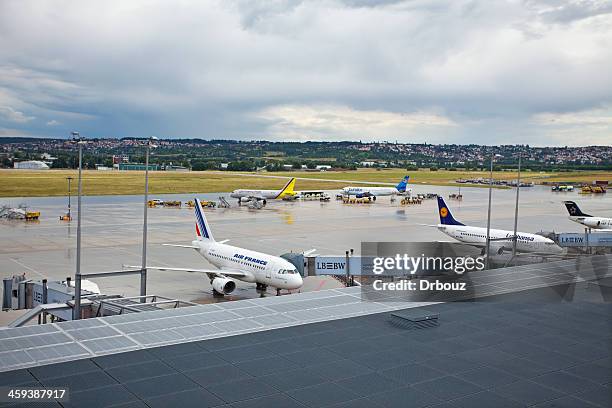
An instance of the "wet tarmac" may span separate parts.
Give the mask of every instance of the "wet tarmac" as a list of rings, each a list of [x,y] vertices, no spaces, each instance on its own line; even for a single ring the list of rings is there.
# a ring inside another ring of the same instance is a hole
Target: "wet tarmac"
[[[252,210],[231,200],[232,209],[204,209],[216,240],[229,239],[231,244],[272,254],[278,254],[316,249],[321,255],[341,255],[351,247],[359,254],[361,241],[433,241],[450,239],[435,229],[421,224],[438,224],[436,200],[426,200],[420,205],[401,205],[398,199],[392,203],[388,197],[381,197],[373,204],[344,204],[333,199],[329,202],[310,201],[298,202],[272,201],[262,210]],[[66,212],[67,199],[60,197],[46,198],[18,198],[0,199],[0,205],[16,206],[23,203],[43,214],[38,222],[0,220],[0,270],[2,277],[25,273],[28,278],[58,280],[74,274],[76,237],[76,197],[72,199],[74,220],[70,222],[60,221],[58,217]],[[123,264],[139,265],[141,255],[143,196],[92,196],[83,198],[83,240],[82,273],[121,270]],[[526,232],[550,231],[563,232],[581,232],[581,226],[568,220],[562,201],[569,199],[577,202],[583,211],[595,215],[612,216],[612,194],[584,195],[576,193],[552,193],[548,187],[521,188],[519,230]],[[162,243],[189,244],[195,235],[193,210],[185,208],[162,208],[149,208],[149,230],[148,265],[205,268],[211,266],[193,250],[161,246]],[[176,272],[153,272],[149,273],[148,293],[203,303],[213,301],[208,280],[198,275]],[[455,218],[469,225],[486,226],[488,189],[462,187],[463,201],[446,200]],[[494,189],[493,194],[492,227],[512,230],[513,225],[515,189]],[[94,280],[105,294],[137,295],[140,286],[137,275]],[[341,286],[339,282],[325,277],[308,277],[302,291],[320,290]],[[413,186],[413,193],[438,193],[447,198],[449,194],[459,192],[457,187]],[[229,300],[261,296],[251,284],[241,284]],[[190,200],[195,194],[150,196],[166,200]],[[216,199],[220,194],[197,194],[202,199]]]

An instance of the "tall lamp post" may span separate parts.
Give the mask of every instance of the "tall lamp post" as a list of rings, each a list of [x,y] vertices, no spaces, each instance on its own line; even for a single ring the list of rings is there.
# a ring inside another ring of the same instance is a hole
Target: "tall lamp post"
[[[143,225],[142,253],[141,274],[140,294],[142,303],[146,303],[146,297],[147,271],[146,267],[147,243],[147,225],[148,221],[147,217],[148,209],[148,179],[149,161],[150,149],[157,147],[155,143],[158,139],[152,135],[147,141],[145,159],[145,183],[144,202]]]
[[[517,181],[516,192],[515,211],[514,218],[513,241],[512,257],[511,259],[513,262],[516,255],[517,247],[517,229],[518,217],[519,199],[520,187],[521,181],[520,183],[521,171],[521,154],[519,151],[518,164],[518,168]]]
[[[489,255],[490,249],[490,232],[491,210],[492,193],[493,179],[493,165],[495,157],[503,157],[498,154],[492,154],[490,162],[490,177],[489,181],[488,202],[487,229],[486,236],[486,247],[485,254],[486,252],[485,265],[485,269],[489,269],[490,264],[489,260],[490,254]]]
[[[75,301],[73,315],[73,319],[78,320],[81,316],[81,230],[82,208],[81,202],[82,192],[82,148],[85,143],[84,139],[80,136],[79,132],[71,132],[72,141],[78,145],[79,152],[78,157],[79,162],[78,175],[78,195],[77,202],[78,206],[77,211],[77,239],[76,260],[75,283]]]
[[[71,182],[73,179],[73,177],[69,176],[68,178],[67,176],[68,186],[68,210],[67,214],[68,218],[68,222],[72,220],[71,215]]]

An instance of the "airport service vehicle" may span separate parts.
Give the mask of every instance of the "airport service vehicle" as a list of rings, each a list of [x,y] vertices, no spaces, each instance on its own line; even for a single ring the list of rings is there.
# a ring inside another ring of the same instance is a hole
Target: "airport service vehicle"
[[[225,244],[228,240],[216,241],[206,218],[200,200],[196,198],[195,203],[196,232],[197,236],[191,245],[165,245],[170,246],[194,249],[219,270],[205,269],[162,267],[155,267],[147,266],[147,269],[162,270],[171,270],[206,274],[210,280],[215,295],[226,295],[232,293],[236,287],[236,280],[251,283],[256,283],[258,289],[264,290],[269,286],[276,288],[279,295],[281,289],[291,290],[300,288],[303,283],[302,278],[295,266],[283,258]],[[138,265],[132,268],[140,268]]]
[[[29,211],[26,206],[23,204],[16,208],[12,208],[7,206],[3,206],[0,209],[0,218],[15,219],[19,219],[29,221],[38,220],[40,216],[40,211]]]
[[[455,220],[442,197],[438,197],[438,203],[440,222],[436,227],[442,232],[455,239],[466,244],[478,247],[485,248],[486,246],[487,229],[482,227],[467,226]],[[544,255],[560,255],[565,251],[552,240],[540,235],[522,232],[517,232],[517,252],[528,253],[534,253]],[[495,229],[490,229],[489,232],[491,251],[501,254],[505,251],[512,251],[514,231]]]
[[[407,188],[407,184],[410,177],[407,174],[400,182],[397,186],[393,187],[379,187],[349,186],[345,187],[340,191],[344,195],[353,195],[357,198],[374,197],[374,201],[377,196],[386,196],[402,194],[411,194],[412,189]]]
[[[253,201],[262,201],[265,206],[268,199],[282,199],[286,197],[291,197],[297,195],[294,189],[296,179],[292,178],[281,190],[258,190],[238,189],[230,193],[230,197],[238,199],[238,203]]]
[[[575,202],[571,201],[563,201],[570,215],[569,218],[570,220],[583,225],[589,228],[595,229],[606,230],[612,230],[612,218],[597,217],[593,216],[583,213]]]

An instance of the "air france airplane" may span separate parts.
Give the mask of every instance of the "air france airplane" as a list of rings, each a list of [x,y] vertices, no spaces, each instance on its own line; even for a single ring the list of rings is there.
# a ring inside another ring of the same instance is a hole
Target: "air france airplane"
[[[346,195],[354,195],[358,197],[358,198],[370,196],[385,196],[402,194],[411,193],[412,189],[407,189],[407,185],[409,178],[407,174],[400,182],[396,187],[387,187],[347,186],[342,189],[342,193]]]
[[[292,197],[298,194],[294,190],[296,178],[292,178],[281,190],[256,190],[238,189],[229,194],[233,198],[238,198],[239,205],[243,201],[255,200],[262,201],[265,206],[268,199],[282,199],[285,197]]]
[[[219,270],[164,267],[148,267],[146,269],[183,271],[187,272],[204,273],[208,275],[215,295],[224,295],[232,293],[236,287],[235,280],[251,283],[256,283],[258,289],[264,290],[269,286],[276,288],[279,295],[281,289],[299,289],[303,283],[302,278],[294,265],[282,258],[225,244],[228,240],[220,241],[215,241],[201,205],[200,200],[196,198],[195,213],[196,223],[195,227],[197,236],[191,245],[165,245],[194,249],[209,262]]]
[[[583,213],[575,202],[571,201],[563,201],[570,215],[569,219],[573,221],[583,225],[589,228],[595,229],[608,230],[612,230],[612,218],[597,217],[593,216]]]
[[[455,220],[442,197],[438,197],[438,203],[440,222],[437,227],[440,231],[453,238],[461,242],[478,247],[486,247],[487,229],[482,227],[467,226]],[[532,253],[537,253],[547,255],[558,255],[564,253],[564,250],[560,247],[551,239],[535,234],[520,232],[517,231],[517,252]],[[490,244],[491,250],[500,254],[504,251],[512,251],[513,243],[512,238],[515,232],[511,231],[496,229],[489,229]]]

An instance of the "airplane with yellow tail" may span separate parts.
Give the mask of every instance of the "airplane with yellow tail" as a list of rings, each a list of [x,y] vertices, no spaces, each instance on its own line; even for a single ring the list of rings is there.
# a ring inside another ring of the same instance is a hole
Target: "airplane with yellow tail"
[[[267,200],[274,199],[281,199],[289,197],[293,197],[298,194],[294,190],[296,179],[292,178],[281,190],[260,190],[238,189],[230,193],[230,197],[237,198],[239,203],[255,200],[262,201],[265,206]]]

